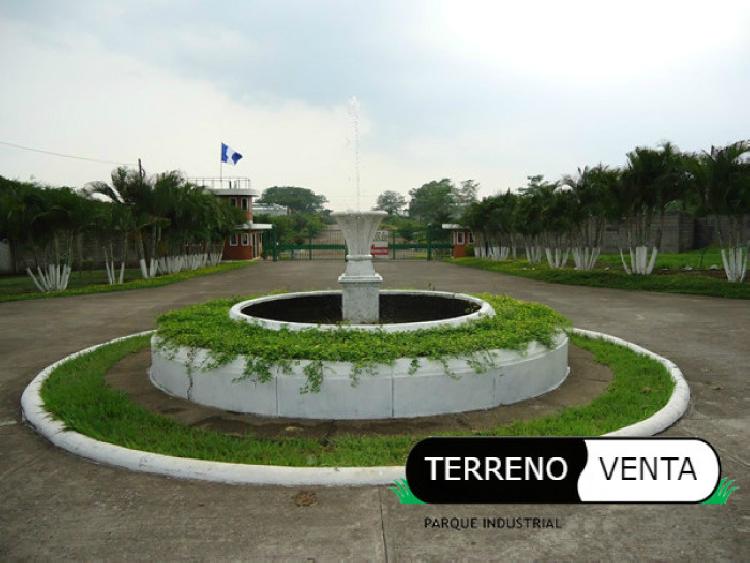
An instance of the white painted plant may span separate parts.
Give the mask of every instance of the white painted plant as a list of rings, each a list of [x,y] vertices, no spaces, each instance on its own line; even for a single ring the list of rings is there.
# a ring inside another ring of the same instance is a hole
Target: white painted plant
[[[748,257],[748,250],[747,246],[733,246],[735,247],[722,248],[721,253],[723,265],[728,281],[735,283],[743,282],[746,276]]]
[[[502,245],[497,246],[490,247],[492,248],[492,259],[503,261],[508,259],[510,252],[510,247]]]
[[[120,263],[119,268],[116,265],[115,257],[111,247],[108,249],[105,245],[104,249],[105,261],[105,269],[109,286],[112,285],[122,284],[124,282],[125,262],[124,258]]]
[[[630,246],[629,251],[630,259],[628,264],[625,259],[622,249],[620,249],[620,255],[624,270],[629,275],[633,274],[644,275],[648,275],[652,273],[655,265],[655,261],[658,254],[658,249],[656,246],[652,247],[651,252],[649,257],[649,247],[644,245],[634,247]]]
[[[39,291],[46,292],[67,290],[71,269],[74,233],[64,227],[58,228],[53,226],[51,230],[52,234],[49,239],[37,241],[33,246],[34,256],[34,266],[27,266],[26,271]]]
[[[37,265],[35,274],[31,269],[27,266],[26,271],[33,281],[36,287],[42,292],[61,291],[67,289],[71,268],[69,264],[64,263],[62,264],[47,264],[43,267]]]
[[[157,261],[158,271],[165,274],[169,274],[178,273],[184,271],[193,271],[210,266],[214,266],[221,262],[221,252],[200,252],[196,253],[192,253],[176,255],[171,255],[160,257]]]
[[[525,245],[525,253],[527,261],[531,264],[537,264],[541,263],[542,257],[542,247],[538,245]]]
[[[501,237],[497,235],[493,236],[487,235],[483,233],[474,234],[475,245],[474,243],[474,257],[485,258],[498,261],[507,260],[510,254],[510,247],[501,242]]]
[[[722,263],[728,281],[732,283],[741,283],[746,279],[748,258],[748,237],[744,234],[743,225],[746,215],[750,213],[750,141],[741,141],[724,147],[711,147],[710,151],[695,155],[689,159],[688,164],[704,210],[713,216],[721,248]]]
[[[621,247],[620,255],[625,272],[630,275],[650,275],[653,271],[661,242],[667,208],[672,202],[683,199],[688,185],[688,176],[685,164],[685,156],[671,143],[665,142],[657,149],[638,147],[627,155],[628,162],[613,193],[615,203],[619,213],[623,218],[627,233],[627,241],[629,262]]]
[[[575,199],[569,186],[555,182],[546,182],[541,174],[528,177],[529,183],[523,190],[519,206],[523,219],[521,226],[525,231],[524,235],[527,242],[527,258],[531,264],[541,261],[541,246],[550,269],[559,269],[566,266],[570,249],[571,234],[573,225],[573,218],[570,211]]]
[[[208,262],[209,266],[215,267],[221,263],[222,259],[222,247],[223,246],[219,245],[218,249],[214,248],[208,253]]]
[[[574,262],[576,270],[586,271],[593,270],[596,264],[596,262],[600,253],[600,247],[596,246],[592,247],[588,246],[579,246],[572,248],[571,252]]]
[[[569,250],[557,247],[553,248],[545,248],[545,253],[549,267],[552,269],[562,269],[567,263],[569,252]]]
[[[573,258],[575,270],[588,271],[593,270],[600,254],[607,214],[609,210],[609,202],[610,194],[615,190],[620,178],[620,171],[601,165],[579,169],[577,175],[563,177],[563,185],[570,186],[576,202],[571,220],[573,225],[571,254]]]
[[[145,258],[141,257],[139,260],[139,265],[141,272],[141,274],[144,279],[148,279],[156,277],[158,270],[158,263],[157,259],[153,258],[149,259],[148,264]]]

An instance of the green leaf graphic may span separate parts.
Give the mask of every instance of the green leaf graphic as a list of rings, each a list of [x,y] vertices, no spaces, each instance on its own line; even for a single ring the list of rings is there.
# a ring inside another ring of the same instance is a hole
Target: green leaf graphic
[[[426,504],[425,502],[417,498],[411,491],[406,479],[402,479],[398,480],[395,480],[393,486],[388,487],[398,498],[401,504],[410,504],[415,505],[422,504]]]
[[[726,504],[731,494],[739,488],[738,486],[732,486],[735,480],[730,480],[725,476],[720,482],[711,497],[710,497],[700,504],[709,505],[722,505]]]

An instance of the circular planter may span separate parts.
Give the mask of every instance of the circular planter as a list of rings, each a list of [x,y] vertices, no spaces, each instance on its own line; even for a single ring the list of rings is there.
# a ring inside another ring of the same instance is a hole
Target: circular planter
[[[308,381],[303,369],[310,361],[302,360],[292,364],[290,374],[279,367],[271,367],[272,379],[260,383],[243,376],[245,358],[238,358],[230,363],[214,368],[203,369],[209,362],[209,350],[184,348],[165,350],[160,347],[158,337],[152,338],[152,361],[150,376],[152,383],[164,392],[196,403],[232,411],[275,417],[322,419],[376,419],[420,417],[491,408],[503,404],[512,404],[553,390],[563,382],[568,372],[568,336],[560,331],[550,348],[533,341],[522,352],[500,349],[482,352],[492,357],[494,365],[477,374],[474,359],[470,356],[449,359],[444,362],[421,359],[416,367],[410,358],[400,358],[392,364],[376,364],[354,382],[351,377],[354,366],[347,362],[323,362],[323,379],[319,393],[300,393]]]
[[[495,314],[493,307],[484,300],[462,293],[412,290],[380,290],[381,318],[397,317],[398,322],[387,322],[376,324],[344,324],[340,323],[341,301],[341,291],[318,291],[277,294],[240,302],[231,307],[229,314],[232,319],[256,324],[268,330],[283,330],[298,331],[310,329],[323,330],[347,330],[401,332],[450,327],[454,327]],[[305,318],[312,316],[310,311],[318,311],[325,321],[310,322]],[[408,311],[410,305],[418,310]]]
[[[172,456],[131,449],[100,441],[68,429],[47,411],[40,393],[43,384],[55,368],[68,361],[102,347],[130,337],[154,332],[148,331],[112,340],[74,353],[46,367],[31,382],[22,393],[21,406],[23,420],[57,447],[95,462],[127,469],[177,478],[238,484],[311,485],[377,485],[390,484],[395,480],[404,478],[404,466],[344,467],[295,467],[228,463]],[[671,361],[637,345],[613,336],[589,330],[573,329],[575,333],[620,345],[653,359],[665,366],[676,386],[667,404],[650,417],[604,435],[627,437],[647,437],[659,433],[678,421],[688,408],[690,397],[689,387],[678,367]]]

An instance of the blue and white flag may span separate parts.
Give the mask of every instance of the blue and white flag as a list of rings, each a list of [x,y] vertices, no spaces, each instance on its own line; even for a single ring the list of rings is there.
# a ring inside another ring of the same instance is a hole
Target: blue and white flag
[[[242,158],[242,154],[237,152],[226,144],[221,142],[221,162],[229,164],[236,165],[238,161]]]

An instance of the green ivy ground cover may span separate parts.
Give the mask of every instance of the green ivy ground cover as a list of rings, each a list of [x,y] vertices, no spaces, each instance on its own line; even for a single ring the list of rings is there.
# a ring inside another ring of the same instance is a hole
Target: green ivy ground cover
[[[309,381],[304,391],[318,391],[324,375],[322,361],[350,361],[354,367],[351,375],[355,380],[375,364],[390,364],[400,358],[412,358],[412,368],[416,369],[421,359],[441,360],[447,369],[447,358],[468,355],[475,370],[480,373],[493,363],[493,356],[484,352],[495,349],[523,350],[533,340],[549,346],[555,335],[570,325],[567,319],[547,306],[524,302],[502,295],[478,294],[494,307],[496,314],[462,326],[405,333],[368,332],[347,330],[319,331],[314,329],[299,331],[273,331],[245,322],[229,319],[229,308],[243,298],[222,299],[169,312],[159,317],[157,325],[162,347],[169,351],[181,347],[211,350],[211,360],[207,367],[215,367],[229,362],[238,357],[245,357],[246,375],[261,381],[270,379],[273,365],[289,370],[293,361],[312,360],[304,369]]]

